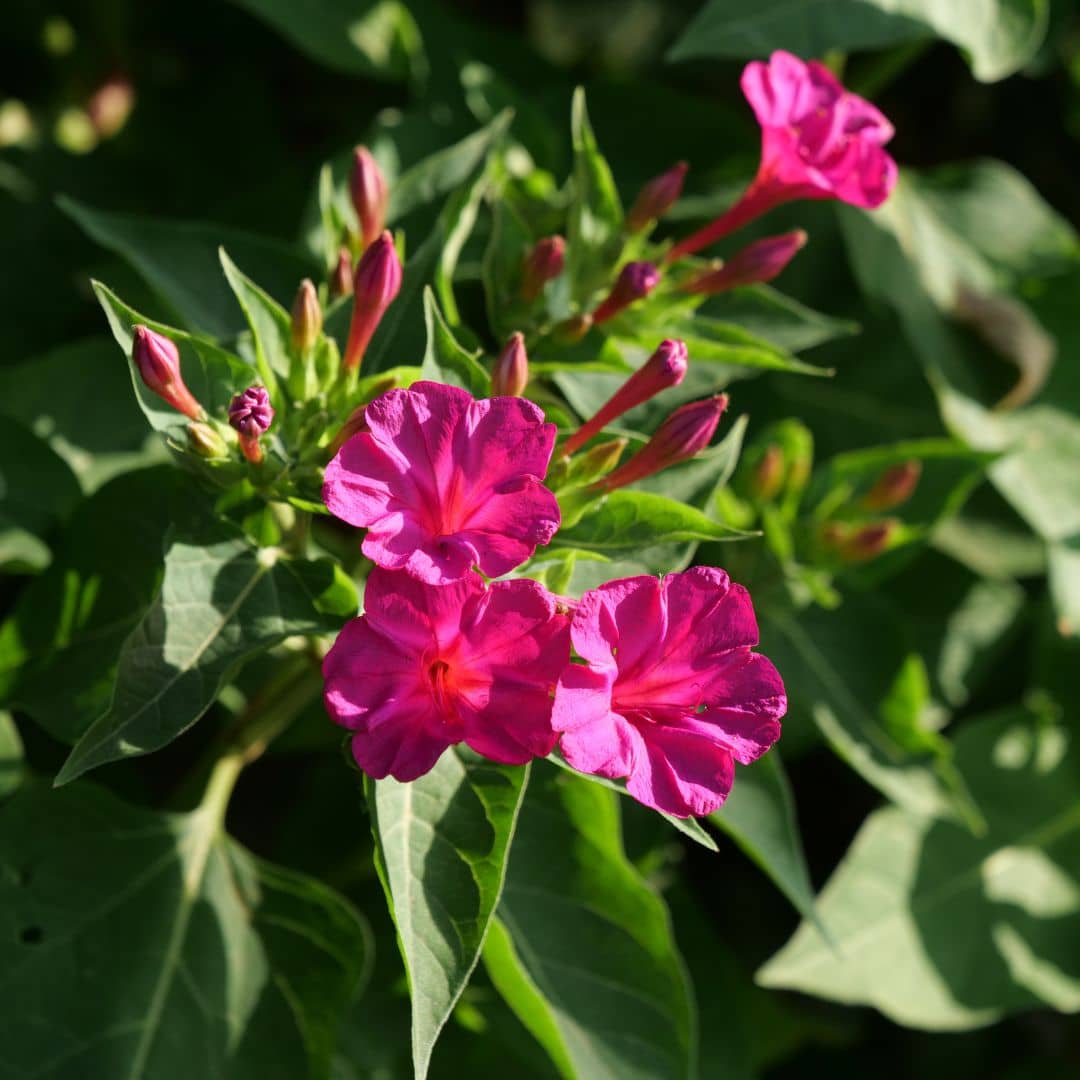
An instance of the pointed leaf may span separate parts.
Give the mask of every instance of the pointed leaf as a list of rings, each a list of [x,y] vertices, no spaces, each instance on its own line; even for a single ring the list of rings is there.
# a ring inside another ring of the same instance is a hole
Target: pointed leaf
[[[612,791],[537,761],[530,791],[521,813],[517,838],[496,923],[484,955],[486,970],[499,991],[544,1048],[564,1076],[593,1080],[682,1080],[691,1074],[693,1007],[665,905],[636,872],[622,850],[618,803]]]
[[[421,372],[422,379],[446,383],[463,388],[478,398],[489,396],[491,391],[491,378],[478,359],[479,353],[470,353],[458,343],[439,310],[438,303],[432,290],[428,287],[424,292],[424,312],[427,340]]]
[[[23,746],[18,730],[10,713],[0,710],[0,799],[10,794],[22,783],[24,771]]]
[[[165,572],[159,596],[123,644],[111,706],[79,740],[56,779],[60,785],[101,764],[159,749],[194,724],[213,703],[229,676],[248,658],[293,636],[335,632],[357,608],[355,586],[331,560],[295,560],[280,558],[276,549],[255,550],[239,532],[221,524],[202,528],[195,535],[177,533],[165,556]]]
[[[508,853],[528,775],[527,768],[500,766],[465,752],[447,751],[426,776],[405,785],[389,778],[366,783],[381,880],[397,927],[399,944],[408,973],[412,1003],[412,1043],[416,1080],[426,1077],[434,1045],[478,960],[490,920],[502,891]]]

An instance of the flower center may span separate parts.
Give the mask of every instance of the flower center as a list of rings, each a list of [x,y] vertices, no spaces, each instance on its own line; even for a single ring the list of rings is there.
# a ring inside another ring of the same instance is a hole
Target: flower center
[[[455,721],[457,717],[456,701],[458,693],[450,666],[445,660],[438,659],[428,664],[427,677],[436,709],[440,714],[444,723]]]

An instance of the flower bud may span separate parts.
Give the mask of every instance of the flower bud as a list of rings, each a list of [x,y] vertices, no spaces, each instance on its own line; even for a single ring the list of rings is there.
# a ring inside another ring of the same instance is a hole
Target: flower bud
[[[909,460],[885,470],[860,501],[860,506],[866,510],[877,511],[893,509],[907,501],[915,491],[921,475],[922,467],[918,460]]]
[[[314,284],[310,279],[303,279],[295,298],[291,313],[291,333],[293,345],[297,352],[303,355],[312,349],[318,340],[322,327],[323,316]]]
[[[355,372],[359,367],[367,347],[383,315],[400,290],[402,278],[402,266],[395,249],[392,234],[385,230],[366,250],[357,265],[354,284],[354,302],[348,340],[343,360],[343,367],[348,372]]]
[[[338,258],[329,282],[329,295],[331,299],[337,299],[354,294],[354,273],[352,257],[347,247],[342,246],[339,251]]]
[[[135,105],[135,91],[131,82],[125,75],[116,75],[109,79],[97,89],[86,103],[85,111],[98,137],[102,139],[108,139],[118,134],[126,123]]]
[[[187,436],[190,449],[198,456],[209,459],[221,459],[229,456],[229,446],[218,432],[208,423],[201,421],[195,421],[188,425]]]
[[[865,562],[877,557],[887,550],[900,527],[900,522],[894,518],[891,518],[861,526],[841,545],[839,553],[841,560],[847,563]]]
[[[367,249],[380,235],[384,229],[389,193],[385,178],[376,161],[366,147],[359,146],[354,150],[353,167],[350,179],[350,196],[357,215],[363,247]]]
[[[759,501],[768,502],[775,498],[780,492],[783,486],[785,469],[784,453],[781,447],[775,444],[769,444],[762,452],[759,460],[753,468],[749,484],[752,493]]]
[[[607,492],[634,482],[695,456],[708,446],[729,400],[725,393],[704,400],[690,403],[677,409],[664,421],[644,447],[622,466],[597,483],[596,487]]]
[[[652,263],[641,261],[627,263],[622,269],[609,295],[593,312],[593,323],[598,325],[612,318],[634,302],[647,296],[655,287],[660,279],[660,272]]]
[[[628,444],[628,439],[620,437],[595,444],[574,461],[573,473],[575,480],[580,483],[591,481],[610,472],[617,464]]]
[[[685,292],[711,295],[727,291],[736,287],[768,282],[778,276],[808,240],[804,230],[794,230],[787,233],[753,242],[715,270],[707,272],[693,279],[682,287]]]
[[[555,326],[552,332],[554,337],[562,344],[573,344],[581,340],[586,336],[593,325],[593,316],[588,313],[579,313],[564,320]]]
[[[141,324],[133,328],[132,358],[145,385],[174,408],[195,421],[204,416],[204,410],[185,385],[181,372],[179,352],[173,341]]]
[[[274,410],[271,406],[267,390],[261,386],[252,386],[234,397],[229,405],[228,416],[230,425],[238,432],[240,445],[245,457],[255,465],[263,461],[263,452],[258,439],[270,426],[274,417]]]
[[[522,396],[529,380],[529,372],[528,359],[524,343],[524,336],[519,332],[514,332],[495,361],[492,376],[492,396]]]
[[[565,239],[559,235],[551,235],[538,241],[524,259],[522,269],[520,295],[526,302],[531,302],[538,298],[547,282],[556,278],[562,273],[565,261]]]
[[[688,369],[688,357],[686,345],[683,341],[670,339],[662,342],[646,363],[628,379],[600,410],[566,441],[561,451],[561,456],[567,456],[583,445],[609,423],[651,398],[663,390],[681,383]]]
[[[665,214],[681,196],[685,176],[689,165],[682,160],[663,173],[649,181],[640,191],[626,219],[627,230],[632,233],[641,231],[651,223]]]

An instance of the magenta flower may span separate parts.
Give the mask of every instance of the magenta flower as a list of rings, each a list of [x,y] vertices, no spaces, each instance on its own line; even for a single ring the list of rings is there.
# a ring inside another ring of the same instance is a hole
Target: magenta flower
[[[749,594],[719,569],[698,567],[660,579],[645,576],[612,581],[584,595],[574,615],[571,630],[572,645],[585,664],[568,663],[556,689],[552,721],[566,759],[577,770],[610,778],[627,778],[627,791],[643,804],[680,817],[710,813],[722,804],[734,782],[734,760],[746,765],[761,756],[779,738],[787,701],[781,677],[768,659],[751,651],[759,636]]]
[[[542,238],[530,250],[523,261],[521,285],[520,291],[522,299],[531,302],[538,298],[548,282],[560,276],[563,271],[565,263],[565,239],[558,234]]]
[[[528,559],[538,545],[547,544],[561,523],[556,497],[541,483],[551,457],[556,431],[537,406],[522,398],[500,397],[477,401],[460,388],[420,381],[407,390],[390,390],[365,408],[366,430],[351,437],[326,468],[323,496],[329,510],[348,523],[369,529],[361,550],[384,569],[403,569],[420,580],[436,585],[462,579],[476,566],[488,577],[498,577]]]
[[[665,214],[678,200],[681,195],[688,164],[684,161],[680,161],[663,173],[649,181],[641,190],[626,218],[626,227],[629,232],[637,233]]]
[[[675,246],[668,259],[690,254],[732,232],[781,203],[797,199],[836,199],[863,208],[876,208],[888,197],[897,179],[897,164],[883,148],[895,134],[892,125],[875,106],[845,89],[827,69],[815,60],[806,63],[788,52],[775,51],[767,64],[756,60],[745,67],[740,85],[762,128],[762,152],[757,176],[737,204],[715,221]]]
[[[645,261],[636,261],[625,264],[619,274],[609,294],[592,313],[593,324],[598,325],[614,317],[633,303],[647,296],[660,281],[660,272],[653,264]]]
[[[204,410],[187,387],[182,376],[179,350],[172,340],[142,325],[137,325],[133,327],[132,359],[145,385],[170,405],[191,419],[198,420],[204,415]]]
[[[372,777],[411,781],[428,772],[448,746],[461,742],[494,761],[517,765],[552,752],[557,737],[551,727],[552,689],[569,657],[569,617],[558,612],[556,599],[536,582],[526,579],[495,582],[486,588],[478,575],[471,574],[455,584],[437,587],[415,581],[406,574],[374,569],[368,579],[364,597],[365,614],[345,625],[323,663],[326,708],[335,722],[355,732],[351,746],[358,765]]]
[[[695,294],[715,295],[739,287],[772,281],[782,272],[808,240],[805,230],[798,229],[776,236],[768,237],[752,242],[717,269],[705,272],[683,286],[684,291]]]

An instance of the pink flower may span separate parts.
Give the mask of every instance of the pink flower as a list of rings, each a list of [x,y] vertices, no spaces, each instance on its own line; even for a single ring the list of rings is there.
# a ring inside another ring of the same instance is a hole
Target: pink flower
[[[675,246],[668,259],[690,254],[730,233],[779,204],[796,199],[835,199],[864,208],[876,208],[888,197],[897,179],[897,164],[883,148],[895,134],[892,125],[878,109],[864,99],[846,90],[824,66],[814,60],[806,63],[788,52],[776,51],[767,64],[754,60],[743,71],[741,85],[762,129],[762,151],[757,177],[736,205],[706,227]]]
[[[567,762],[580,771],[610,778],[628,777],[627,791],[644,804],[680,817],[708,814],[722,804],[734,781],[734,760],[746,765],[761,756],[779,737],[787,702],[782,680],[770,660],[750,650],[759,640],[749,593],[718,569],[698,567],[660,579],[646,576],[617,580],[586,593],[574,613],[571,635],[574,648],[585,664],[568,663],[557,686],[552,721]]]
[[[569,656],[569,618],[557,610],[556,599],[536,582],[526,579],[495,582],[486,588],[476,573],[454,584],[437,587],[415,581],[406,574],[374,569],[367,580],[364,615],[346,624],[323,663],[326,708],[335,722],[355,732],[351,744],[357,764],[372,777],[411,781],[428,772],[447,747],[462,741],[477,752],[504,764],[519,764],[551,752],[557,737],[551,727],[552,689]]]
[[[422,581],[437,585],[462,579],[477,565],[486,576],[498,577],[528,559],[538,545],[547,544],[561,523],[556,497],[540,482],[549,464],[556,431],[537,406],[522,398],[500,397],[477,401],[461,388],[420,381],[407,390],[392,389],[368,405],[365,412],[366,430],[352,436],[327,466],[323,494],[327,507],[342,520],[369,530],[362,544],[363,553],[384,569],[403,569]]]

